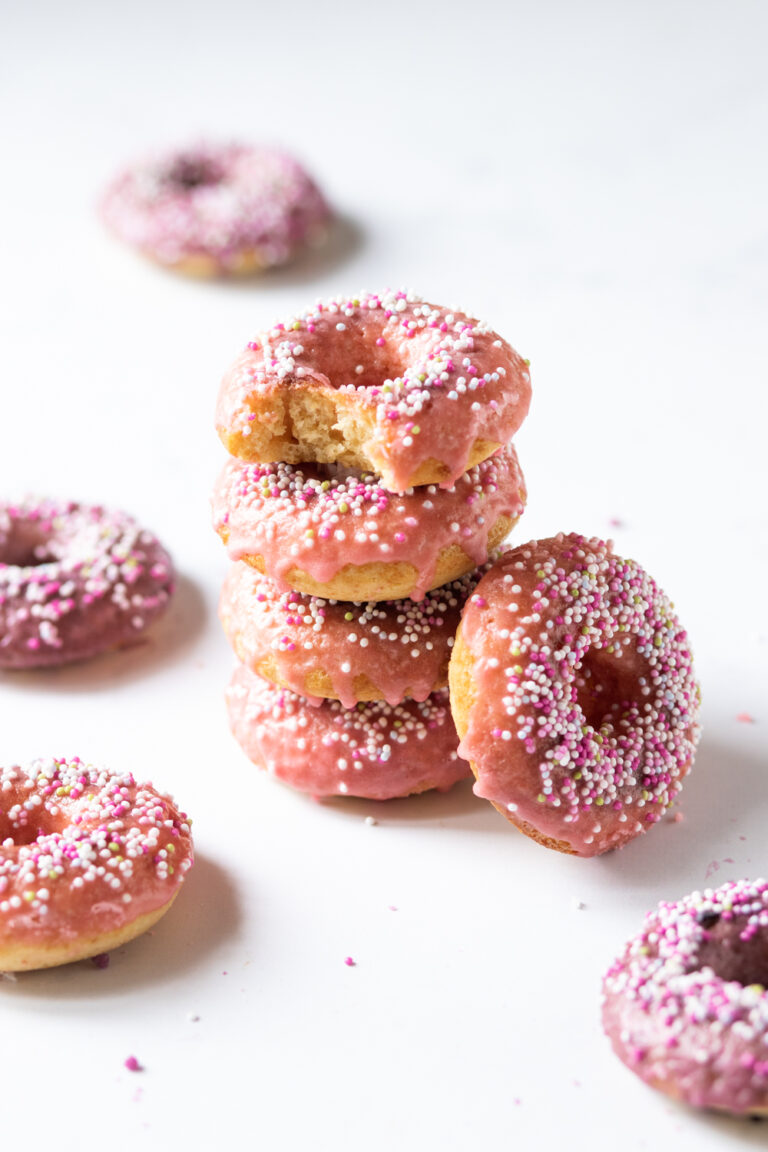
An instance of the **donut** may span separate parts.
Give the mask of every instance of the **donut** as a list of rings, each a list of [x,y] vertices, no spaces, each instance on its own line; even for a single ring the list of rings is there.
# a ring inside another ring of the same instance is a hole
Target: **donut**
[[[258,463],[335,463],[379,474],[385,487],[399,494],[414,485],[433,484],[449,487],[467,470],[510,441],[528,412],[531,390],[528,363],[488,326],[462,313],[430,304],[403,291],[335,299],[317,305],[257,336],[239,356],[222,380],[216,411],[217,430],[230,455]]]
[[[448,490],[429,485],[395,495],[387,490],[376,476],[337,468],[333,465],[247,464],[230,457],[223,469],[213,493],[213,521],[233,560],[244,560],[272,579],[282,591],[291,589],[319,597],[363,602],[406,598],[420,599],[428,590],[453,581],[486,561],[490,552],[503,541],[522,513],[527,493],[514,449],[510,445],[495,456],[470,469]]]
[[[476,571],[430,592],[420,601],[403,600],[357,603],[306,596],[294,591],[280,593],[269,580],[248,564],[237,562],[230,567],[221,590],[219,614],[224,630],[239,660],[263,678],[319,704],[320,698],[334,698],[350,709],[360,701],[383,699],[394,707],[407,697],[422,701],[438,688],[446,688],[448,662],[462,607],[480,576]]]
[[[265,681],[243,665],[237,665],[225,696],[233,737],[252,762],[291,787],[318,797],[346,795],[375,800],[393,799],[433,789],[445,791],[470,774],[469,766],[457,755],[458,739],[450,712],[447,689],[439,690],[423,701],[407,700],[393,707],[382,700],[371,701],[346,710],[337,700],[326,700],[314,708],[303,697]]]
[[[641,932],[629,942],[603,978],[602,1024],[616,1054],[640,1079],[670,1096],[691,1105],[738,1114],[768,1114],[768,881],[742,879],[692,893],[677,902],[662,902],[646,918]]]
[[[610,542],[562,534],[509,549],[485,574],[465,606],[449,669],[452,710],[461,739],[461,754],[472,762],[476,793],[492,802],[511,823],[545,846],[587,857],[621,846],[659,820],[680,790],[698,742],[699,695],[688,640],[665,594],[636,562],[615,556]]]
[[[19,669],[57,665],[87,658],[135,640],[166,608],[173,590],[174,574],[171,559],[154,535],[140,528],[127,513],[71,502],[28,500],[14,504],[0,503],[0,668]]]
[[[167,268],[193,276],[244,275],[287,262],[303,247],[323,239],[330,219],[329,207],[315,183],[295,159],[279,150],[232,143],[222,144],[205,143],[148,158],[118,175],[107,187],[100,208],[107,227],[121,240]]]
[[[15,971],[55,966],[107,952],[145,932],[168,911],[193,860],[189,821],[168,796],[161,795],[149,784],[138,784],[131,775],[88,765],[78,758],[34,760],[28,767],[0,767],[0,971]]]

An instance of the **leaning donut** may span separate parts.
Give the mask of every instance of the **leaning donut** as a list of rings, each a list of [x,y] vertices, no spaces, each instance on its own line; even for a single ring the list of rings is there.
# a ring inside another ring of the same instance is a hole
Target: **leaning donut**
[[[358,603],[317,598],[292,591],[282,592],[250,565],[235,562],[224,579],[218,611],[226,633],[240,661],[266,679],[317,703],[322,698],[338,699],[348,709],[360,701],[384,699],[393,707],[407,697],[422,701],[437,688],[446,688],[448,663],[462,607],[481,575],[476,571],[427,594],[421,601],[403,600]]]
[[[189,821],[167,796],[159,794],[150,784],[138,784],[132,776],[97,768],[77,759],[37,759],[27,768],[13,766],[0,768],[0,972],[51,967],[107,952],[146,931],[169,909],[193,860]]]
[[[250,147],[237,144],[204,144],[148,158],[117,176],[105,192],[101,212],[108,227],[124,242],[165,267],[193,276],[243,275],[289,261],[304,245],[316,243],[326,232],[330,214],[324,197],[302,166],[287,153],[264,147]]]
[[[464,611],[449,670],[452,709],[461,738],[461,754],[470,760],[477,779],[474,791],[492,802],[514,825],[546,846],[588,857],[619,846],[657,822],[679,791],[692,762],[698,738],[699,696],[688,639],[663,592],[638,564],[615,555],[610,544],[576,535],[560,535],[510,549],[482,578]]]
[[[242,559],[268,575],[283,591],[288,588],[319,597],[364,602],[405,598],[420,599],[428,590],[453,581],[486,561],[490,552],[501,543],[521,515],[526,497],[524,481],[512,445],[467,472],[449,490],[426,485],[397,496],[385,489],[377,477],[320,465],[248,464],[230,458],[224,467],[213,494],[213,521],[233,560]]]
[[[663,902],[647,916],[642,931],[626,945],[621,955],[610,967],[603,982],[603,1026],[619,1058],[646,1083],[687,1104],[739,1114],[767,1114],[768,1105],[768,880],[731,881],[714,890],[696,891],[678,902]]]
[[[167,607],[174,587],[173,565],[168,554],[156,538],[123,512],[80,504],[42,500],[0,505],[0,668],[27,668],[57,665],[90,657],[138,638]]]
[[[450,711],[447,690],[438,691],[424,701],[407,700],[394,707],[383,701],[372,701],[349,710],[333,699],[312,708],[304,698],[266,682],[242,665],[237,666],[226,695],[231,728],[238,743],[251,761],[293,788],[320,797],[346,795],[376,800],[394,799],[433,789],[445,791],[470,774],[469,766],[457,754],[458,739]]]
[[[393,292],[382,295],[368,294],[321,303],[256,337],[235,362],[221,384],[216,417],[219,435],[232,456],[260,463],[332,462],[380,474],[385,487],[397,493],[421,484],[452,485],[461,474],[508,442],[524,420],[530,403],[530,378],[527,364],[508,343],[486,325],[460,312],[430,304],[407,292]]]

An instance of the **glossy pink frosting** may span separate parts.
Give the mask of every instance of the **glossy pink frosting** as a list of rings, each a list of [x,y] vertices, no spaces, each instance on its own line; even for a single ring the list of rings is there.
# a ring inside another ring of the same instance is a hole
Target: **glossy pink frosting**
[[[768,880],[731,881],[718,888],[694,892],[678,902],[663,902],[647,916],[642,931],[630,941],[605,975],[603,990],[603,1025],[618,1056],[639,1078],[693,1105],[743,1114],[768,1107]]]
[[[281,593],[270,580],[242,561],[231,565],[221,592],[219,616],[239,658],[252,669],[266,659],[274,660],[281,683],[311,702],[320,703],[320,698],[307,695],[306,676],[320,667],[329,675],[335,695],[347,709],[356,705],[355,679],[364,675],[393,707],[407,696],[424,701],[436,687],[445,687],[448,662],[462,607],[481,575],[478,571],[426,594],[422,601],[402,600],[361,603],[324,599],[291,591]]]
[[[291,388],[323,388],[344,391],[375,418],[375,433],[365,447],[372,466],[393,490],[403,492],[421,464],[433,458],[444,463],[449,471],[443,486],[450,487],[467,468],[470,450],[478,438],[505,445],[515,433],[528,413],[531,391],[528,365],[503,338],[483,323],[462,312],[427,303],[409,292],[393,292],[334,299],[314,306],[255,337],[222,380],[216,413],[217,428],[225,435],[248,436],[256,402],[274,392]]]
[[[620,846],[658,821],[678,793],[693,758],[698,738],[699,690],[694,675],[689,642],[665,594],[636,562],[615,556],[609,543],[572,534],[526,543],[508,551],[481,580],[462,613],[461,635],[473,658],[476,696],[460,753],[473,762],[477,775],[476,792],[508,812],[513,823],[525,823],[550,839],[567,842],[578,855],[590,856]]]
[[[325,199],[310,176],[294,158],[273,148],[206,143],[149,158],[117,176],[106,190],[101,207],[105,222],[120,239],[164,264],[173,265],[191,257],[205,256],[213,260],[224,273],[236,264],[243,252],[255,254],[263,267],[281,264],[291,258],[297,248],[322,236],[330,215]]]
[[[91,766],[75,759],[37,759],[28,767],[12,766],[0,768],[0,952],[7,942],[43,947],[116,931],[143,915],[162,907],[174,896],[193,860],[189,821],[168,796],[159,794],[151,785],[137,783],[133,776]]]
[[[158,540],[123,512],[93,506],[44,500],[0,505],[0,668],[42,667],[75,661],[127,643],[140,635],[167,607],[175,584],[171,559]]]
[[[394,707],[383,701],[370,702],[349,710],[333,699],[312,708],[302,697],[263,681],[242,664],[235,671],[226,696],[232,732],[248,758],[283,782],[318,797],[344,795],[380,800],[402,797],[431,788],[444,791],[470,774],[469,765],[457,755],[458,739],[450,712],[447,690],[439,690],[424,701],[407,700]]]
[[[288,588],[285,578],[290,569],[299,568],[321,583],[326,583],[347,564],[360,565],[375,562],[408,562],[419,573],[411,598],[420,599],[431,585],[439,552],[455,543],[479,566],[488,559],[488,533],[501,514],[516,520],[522,513],[526,497],[525,485],[513,446],[509,446],[461,476],[449,490],[429,485],[395,495],[384,488],[377,477],[319,465],[247,464],[230,457],[219,478],[213,493],[213,520],[216,530],[227,537],[228,553],[233,560],[256,555],[263,557],[267,574],[283,592]]]

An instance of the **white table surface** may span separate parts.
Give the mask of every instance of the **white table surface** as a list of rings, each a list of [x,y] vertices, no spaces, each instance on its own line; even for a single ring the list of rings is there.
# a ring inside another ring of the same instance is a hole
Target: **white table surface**
[[[730,878],[768,873],[766,541],[766,382],[768,7],[748,2],[377,4],[44,3],[9,7],[0,39],[3,234],[0,238],[0,500],[31,492],[122,506],[162,536],[177,562],[181,580],[173,609],[142,646],[62,671],[0,675],[0,756],[4,762],[73,754],[154,779],[194,816],[198,861],[173,910],[151,934],[116,952],[104,971],[86,963],[0,981],[3,1146],[144,1148],[249,1146],[272,1150],[637,1149],[766,1146],[768,1127],[693,1113],[648,1090],[615,1059],[598,1025],[601,973],[655,902]],[[665,586],[692,638],[704,695],[702,746],[678,807],[682,814],[616,854],[589,861],[554,855],[518,834],[466,787],[382,805],[350,799],[318,804],[273,782],[248,763],[228,732],[222,696],[234,662],[215,616],[226,557],[209,525],[208,494],[224,457],[212,420],[221,373],[258,328],[324,295],[401,285],[486,318],[532,361],[534,404],[517,441],[531,496],[517,540],[568,530],[611,536]],[[93,208],[106,179],[138,153],[205,137],[279,143],[305,159],[342,217],[329,249],[245,285],[186,282],[147,264],[105,235]]]

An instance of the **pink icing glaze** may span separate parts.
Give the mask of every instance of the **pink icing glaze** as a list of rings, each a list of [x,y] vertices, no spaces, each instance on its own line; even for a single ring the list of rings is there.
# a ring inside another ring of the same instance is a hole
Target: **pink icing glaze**
[[[267,573],[283,592],[289,587],[284,577],[293,568],[301,569],[323,584],[347,564],[361,565],[373,562],[406,562],[417,568],[418,577],[410,598],[419,600],[431,585],[439,552],[452,544],[459,544],[477,566],[488,560],[488,533],[501,514],[516,520],[523,512],[526,495],[524,482],[513,446],[509,446],[461,476],[450,490],[427,485],[393,496],[375,476],[313,465],[247,464],[230,457],[221,474],[213,494],[213,522],[218,532],[227,535],[228,555],[235,560],[254,555],[263,556]]]
[[[169,902],[192,863],[192,845],[187,817],[149,784],[138,784],[132,776],[97,768],[75,759],[37,759],[27,768],[13,766],[0,768],[0,953],[6,943],[45,946],[112,932]]]
[[[462,614],[461,637],[473,656],[476,694],[460,753],[473,762],[477,775],[476,792],[508,812],[513,823],[526,823],[547,838],[568,842],[575,853],[590,856],[619,846],[657,822],[680,789],[697,745],[699,697],[688,641],[665,595],[637,563],[614,556],[610,544],[576,535],[530,542],[507,552],[481,580]]]
[[[469,766],[457,756],[458,739],[450,713],[447,690],[440,690],[421,703],[410,699],[394,707],[381,700],[346,709],[336,700],[326,700],[318,707],[310,707],[302,697],[264,682],[243,665],[237,666],[226,696],[232,732],[248,758],[287,784],[317,796],[347,795],[379,800],[401,797],[433,787],[443,792],[470,773]]]
[[[169,556],[154,536],[143,530],[125,513],[92,506],[43,500],[0,506],[0,668],[27,668],[60,664],[89,657],[134,639],[167,608],[173,588],[174,570]]]
[[[230,144],[203,144],[149,159],[118,176],[107,189],[101,206],[105,221],[119,238],[164,264],[174,265],[190,257],[203,255],[215,261],[224,273],[237,264],[238,257],[245,252],[254,254],[263,267],[285,263],[299,247],[322,236],[330,214],[322,194],[300,164],[285,153],[271,149]]]
[[[328,673],[336,696],[347,709],[356,706],[355,680],[365,675],[393,707],[407,696],[424,701],[435,688],[445,686],[448,661],[463,604],[481,576],[480,570],[435,590],[416,603],[409,599],[365,604],[324,599],[291,591],[280,593],[271,582],[245,563],[234,563],[228,573],[221,592],[219,616],[239,658],[253,670],[268,657],[276,662],[280,682],[312,703],[319,704],[321,699],[307,694],[306,675],[319,667]]]
[[[222,381],[215,420],[221,433],[248,438],[253,412],[252,401],[279,389],[312,387],[350,393],[356,402],[375,414],[375,435],[365,446],[372,465],[393,491],[403,492],[420,465],[431,458],[443,462],[449,470],[443,486],[450,487],[468,467],[469,451],[477,438],[505,445],[522,423],[529,409],[531,389],[528,365],[511,346],[486,325],[458,311],[432,305],[409,293],[394,292],[335,299],[315,306],[260,335],[242,352]],[[249,459],[246,438],[241,456]]]
[[[620,1060],[645,1081],[693,1105],[739,1113],[768,1109],[768,880],[729,882],[718,888],[694,892],[677,903],[663,902],[647,916],[642,932],[630,941],[605,975],[603,989],[603,1025]]]

